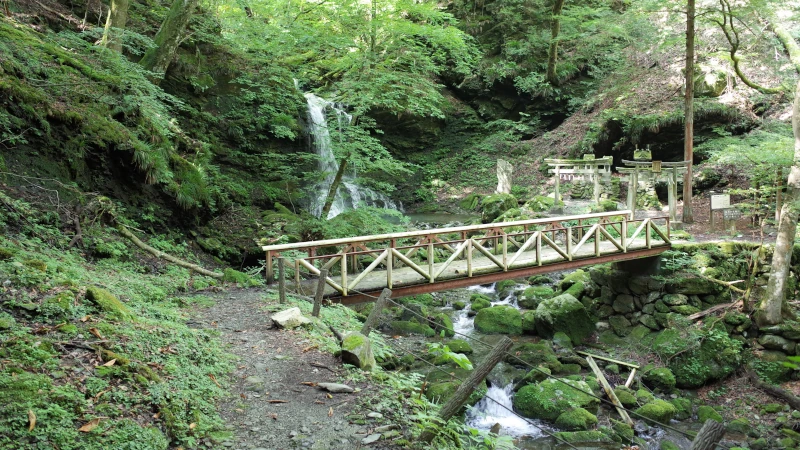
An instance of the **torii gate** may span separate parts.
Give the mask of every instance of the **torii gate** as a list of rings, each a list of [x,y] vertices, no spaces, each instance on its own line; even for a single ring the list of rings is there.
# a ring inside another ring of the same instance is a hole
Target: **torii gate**
[[[596,159],[594,155],[586,154],[583,159],[546,159],[543,161],[553,168],[547,172],[554,174],[554,196],[555,204],[561,204],[560,185],[561,177],[564,176],[571,180],[583,180],[587,178],[593,185],[593,198],[594,202],[599,204],[600,198],[600,178],[602,177],[604,183],[609,183],[611,176],[611,166],[614,158],[610,156]]]
[[[627,175],[622,179],[628,182],[628,187],[627,206],[631,213],[631,218],[635,214],[637,190],[639,183],[643,181],[651,181],[655,183],[660,181],[668,183],[668,204],[670,220],[674,222],[676,218],[677,187],[679,183],[683,183],[683,174],[685,174],[691,161],[668,162],[656,161],[638,161],[622,160],[623,164],[630,167],[621,168],[617,168],[618,172]]]

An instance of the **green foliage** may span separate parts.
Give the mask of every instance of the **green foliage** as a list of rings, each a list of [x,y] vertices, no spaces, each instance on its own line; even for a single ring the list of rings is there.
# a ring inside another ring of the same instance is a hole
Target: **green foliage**
[[[463,369],[472,371],[473,367],[467,356],[462,353],[453,352],[447,345],[436,343],[427,343],[428,353],[434,356],[437,361],[451,362]]]

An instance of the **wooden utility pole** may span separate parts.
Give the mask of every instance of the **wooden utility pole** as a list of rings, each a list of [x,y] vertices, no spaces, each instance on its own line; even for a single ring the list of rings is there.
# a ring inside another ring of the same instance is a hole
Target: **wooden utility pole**
[[[484,381],[485,378],[505,355],[512,345],[512,341],[507,337],[503,337],[501,341],[496,345],[484,359],[479,367],[470,373],[469,377],[463,381],[456,391],[440,410],[439,416],[443,424],[460,411],[464,404],[477,386]],[[420,441],[425,442],[431,442],[437,431],[430,429],[426,429],[419,437]]]
[[[278,266],[279,280],[278,278],[279,286],[279,303],[282,304],[286,303],[286,297],[285,274],[285,262],[283,257],[279,255],[278,260]]]
[[[312,317],[319,317],[324,290],[326,284],[326,280],[328,273],[327,269],[322,269],[319,274],[319,278],[314,300],[312,312]]]
[[[688,0],[687,6],[686,23],[687,28],[686,33],[685,92],[685,127],[684,160],[689,162],[684,178],[683,193],[683,210],[682,221],[685,223],[693,223],[692,196],[693,142],[693,106],[694,84],[694,61],[695,57],[694,53],[695,21],[695,0]]]
[[[376,324],[382,312],[391,296],[392,290],[385,288],[376,301],[373,308],[363,326],[361,332],[365,336],[369,336],[369,333]]]

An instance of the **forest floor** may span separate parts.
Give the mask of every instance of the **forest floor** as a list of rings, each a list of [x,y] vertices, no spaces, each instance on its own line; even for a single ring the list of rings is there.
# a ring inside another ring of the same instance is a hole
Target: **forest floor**
[[[376,389],[370,382],[362,377],[354,379],[338,358],[320,348],[304,331],[281,330],[274,328],[266,307],[270,302],[264,289],[241,289],[223,292],[214,297],[214,305],[197,311],[193,320],[194,326],[216,329],[228,350],[236,356],[235,369],[231,376],[230,396],[221,404],[221,414],[234,438],[222,444],[227,448],[274,450],[296,448],[321,449],[362,448],[362,440],[372,435],[376,426],[384,426],[382,414],[369,410],[365,405]],[[355,389],[355,393],[329,393],[313,385],[321,382],[344,383]],[[379,440],[368,447],[376,449],[396,448]]]

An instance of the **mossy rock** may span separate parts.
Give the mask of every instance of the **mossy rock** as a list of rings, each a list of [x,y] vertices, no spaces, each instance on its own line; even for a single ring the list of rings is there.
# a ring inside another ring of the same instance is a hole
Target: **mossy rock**
[[[70,324],[63,324],[61,325],[56,327],[56,331],[57,331],[64,334],[68,336],[74,336],[78,334],[78,328],[76,325]],[[1,326],[0,329],[2,329]]]
[[[661,367],[663,368],[657,368],[650,370],[643,374],[642,381],[649,387],[660,392],[669,393],[675,388],[676,382],[675,376],[670,369]]]
[[[507,211],[518,206],[518,201],[512,194],[494,194],[485,197],[480,201],[482,216],[482,223],[490,223]]]
[[[631,408],[637,406],[637,399],[634,393],[630,389],[623,386],[617,386],[613,389],[615,394],[624,407]]]
[[[122,320],[130,320],[133,316],[129,308],[122,303],[117,297],[107,290],[96,286],[91,286],[86,289],[86,299],[97,306],[102,311],[112,317]]]
[[[457,381],[449,381],[435,382],[428,385],[425,391],[425,395],[430,401],[442,404],[446,402],[455,392],[457,388],[461,385],[461,381],[455,380]],[[464,406],[465,409],[468,406],[473,406],[485,395],[488,390],[485,383],[481,383],[470,395]]]
[[[613,442],[612,438],[600,431],[592,430],[590,431],[558,432],[554,434],[556,438],[564,442],[571,443],[584,443],[588,444],[595,443],[609,443]]]
[[[438,303],[435,297],[430,294],[418,294],[420,295],[410,296],[404,297],[399,300],[403,305],[415,304],[427,306],[437,306]]]
[[[704,385],[712,381],[721,380],[734,372],[741,364],[742,343],[730,337],[722,322],[717,322],[712,325],[706,325],[701,328],[688,328],[689,333],[688,337],[676,329],[667,329],[660,332],[653,341],[653,348],[663,360],[668,360],[668,367],[675,376],[677,388],[696,388]]]
[[[554,205],[554,198],[545,196],[538,195],[535,196],[525,203],[525,207],[534,212],[545,212],[550,210]]]
[[[459,311],[465,309],[466,305],[467,304],[463,301],[455,301],[451,303],[454,310]]]
[[[591,213],[596,213],[616,211],[619,209],[616,201],[604,199],[597,204],[593,204],[590,209]]]
[[[584,431],[594,427],[599,422],[596,416],[583,408],[574,408],[559,415],[555,422],[555,424],[558,428],[569,431]]]
[[[535,275],[528,278],[528,283],[531,285],[536,285],[549,284],[552,280],[548,277],[544,275]]]
[[[567,294],[572,296],[577,299],[581,297],[585,289],[584,283],[580,282],[576,282],[563,292],[563,294]]]
[[[617,438],[623,443],[630,443],[634,440],[635,434],[634,428],[622,421],[610,419],[612,426],[612,430],[616,438]],[[614,439],[615,441],[618,439]]]
[[[558,359],[549,343],[545,341],[537,343],[520,343],[513,346],[505,357],[505,362],[509,364],[522,367],[539,366],[544,367],[554,373],[560,371],[562,364]]]
[[[561,368],[558,372],[559,374],[566,375],[573,375],[581,373],[582,369],[582,366],[578,364],[562,364]]]
[[[739,433],[745,435],[752,435],[753,431],[752,425],[749,420],[743,417],[740,417],[729,422],[726,427],[726,431],[733,433]]]
[[[525,374],[515,385],[515,391],[517,391],[526,385],[531,384],[536,384],[543,381],[548,378],[553,373],[547,367],[539,366],[533,369],[532,369]]]
[[[543,337],[549,338],[559,331],[566,333],[575,345],[580,344],[594,332],[595,324],[585,307],[574,297],[568,294],[563,294],[556,297],[542,301],[537,308],[535,319],[537,333]]]
[[[518,335],[522,334],[522,316],[518,309],[505,305],[495,306],[487,308],[481,309],[476,316],[474,322],[475,329],[481,333],[492,334],[503,334]]]
[[[551,288],[547,286],[540,286],[532,286],[525,289],[518,301],[519,306],[526,309],[536,309],[541,301],[547,299],[551,298],[555,295],[555,291]]]
[[[72,309],[75,299],[75,295],[70,291],[63,291],[55,295],[47,298],[42,301],[42,305],[39,309],[40,314],[59,319],[67,317]]]
[[[635,394],[638,404],[643,405],[651,402],[655,400],[655,396],[646,389],[638,389]]]
[[[460,353],[468,355],[473,353],[473,349],[469,343],[465,340],[461,339],[453,339],[446,343],[447,347],[454,353]]]
[[[476,193],[471,193],[461,200],[459,202],[459,207],[465,210],[469,211],[473,211],[477,210],[478,206],[480,205],[482,196]]]
[[[444,337],[453,337],[455,334],[452,321],[448,315],[444,313],[440,313],[433,316],[433,320],[435,324],[434,331],[438,334],[444,333]]]
[[[410,319],[409,321],[395,321],[391,322],[393,332],[404,335],[411,334],[416,334],[428,337],[432,337],[436,334],[433,328],[429,326]]]
[[[635,413],[644,417],[658,422],[663,424],[667,424],[677,415],[677,410],[674,405],[666,401],[660,399],[656,399],[635,410]]]
[[[498,282],[495,286],[495,290],[498,295],[498,297],[502,299],[513,293],[513,291],[517,284],[515,280],[503,280]]]
[[[529,310],[522,313],[522,330],[524,334],[531,335],[536,335],[535,320],[535,311]]]
[[[574,271],[564,276],[564,277],[559,283],[559,289],[564,290],[568,289],[575,284],[580,283],[584,284],[584,285],[588,284],[591,280],[589,273],[581,269],[578,269]]]
[[[590,412],[596,412],[599,405],[599,400],[591,394],[592,389],[585,381],[569,380],[557,381],[553,379],[548,379],[534,385],[528,385],[519,390],[513,400],[514,409],[527,417],[554,421],[566,410],[576,408],[582,408]]]
[[[669,400],[675,407],[677,412],[676,413],[675,419],[680,420],[684,420],[692,418],[692,402],[686,398],[679,397],[674,399]]]
[[[702,405],[697,408],[698,423],[704,423],[708,420],[714,420],[720,423],[723,423],[723,417],[715,409],[710,406]]]
[[[15,319],[9,314],[4,312],[0,312],[0,330],[8,330],[14,327],[16,323]]]
[[[23,265],[29,268],[43,272],[47,272],[47,264],[43,261],[36,259],[30,259],[22,262]]]

